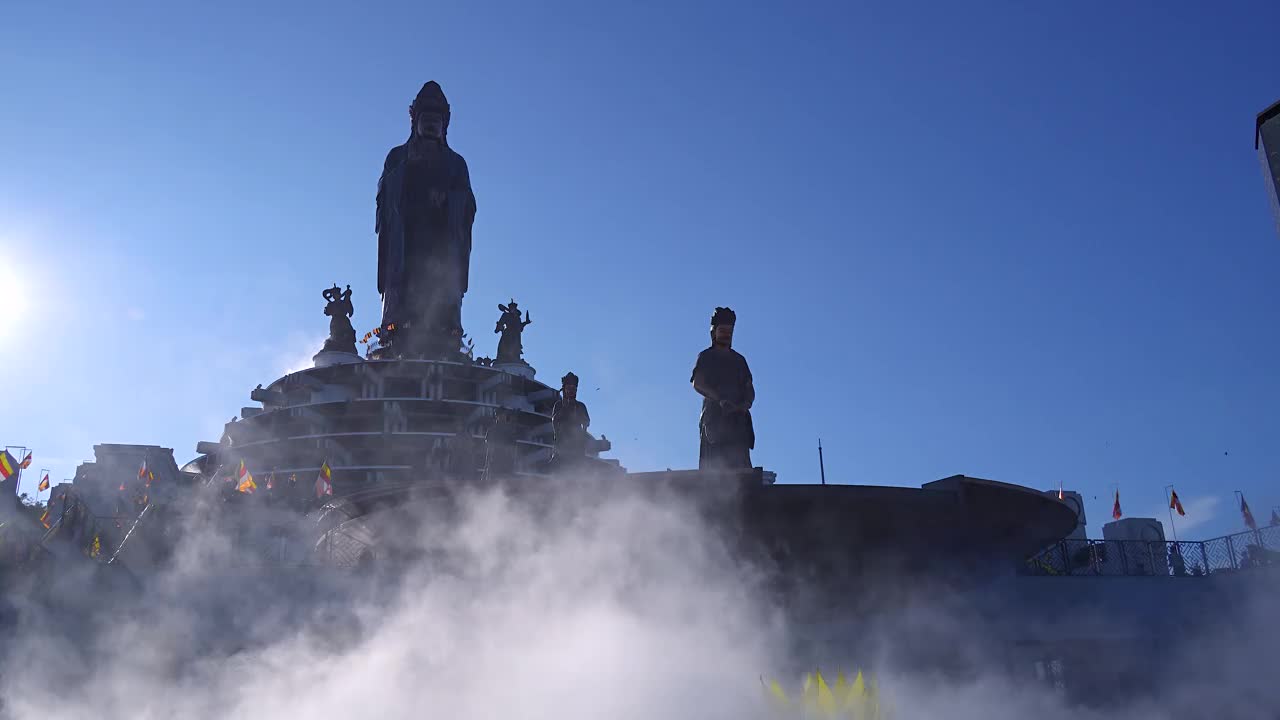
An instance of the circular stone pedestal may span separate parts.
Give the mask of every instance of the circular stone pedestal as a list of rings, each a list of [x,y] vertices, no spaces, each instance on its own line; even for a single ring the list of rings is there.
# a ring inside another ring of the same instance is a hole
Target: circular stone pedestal
[[[363,362],[365,360],[357,354],[335,351],[327,351],[323,350],[313,356],[314,367],[318,368],[344,364]]]
[[[535,376],[535,369],[526,363],[501,363],[492,366],[499,371],[533,380]]]

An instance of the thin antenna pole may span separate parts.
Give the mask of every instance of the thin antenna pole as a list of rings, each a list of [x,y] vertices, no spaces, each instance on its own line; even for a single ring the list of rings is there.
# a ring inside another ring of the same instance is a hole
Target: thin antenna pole
[[[821,484],[826,486],[825,475],[825,469],[823,457],[823,451],[821,441],[819,437],[818,444],[818,450],[820,466]]]
[[[1168,511],[1170,521],[1170,525],[1173,532],[1173,538],[1175,543],[1178,541],[1175,521],[1174,523],[1172,496],[1173,485],[1165,486],[1166,495],[1165,499]]]

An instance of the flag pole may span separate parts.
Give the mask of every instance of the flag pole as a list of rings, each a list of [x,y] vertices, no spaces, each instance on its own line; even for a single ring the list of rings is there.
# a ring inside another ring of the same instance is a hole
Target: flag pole
[[[1166,495],[1165,499],[1169,516],[1171,529],[1172,529],[1174,542],[1178,542],[1176,527],[1173,515],[1173,509],[1172,496],[1173,484],[1165,486]]]
[[[1244,510],[1246,504],[1241,490],[1234,491],[1238,501],[1238,512],[1241,512],[1243,522]],[[1254,533],[1255,537],[1255,541],[1260,549],[1262,546],[1260,531],[1257,527],[1256,518],[1253,518],[1254,522],[1254,527],[1248,529]],[[1250,511],[1250,515],[1252,518],[1252,514]]]
[[[20,497],[20,486],[23,468],[21,463],[25,459],[25,455],[29,448],[22,446],[5,446],[5,450],[15,449],[19,450],[19,454],[14,458],[17,463],[15,478],[15,488],[14,493],[15,497]]]
[[[821,441],[819,437],[818,444],[818,451],[820,466],[821,485],[826,485],[825,476],[825,469],[823,457],[823,451]]]

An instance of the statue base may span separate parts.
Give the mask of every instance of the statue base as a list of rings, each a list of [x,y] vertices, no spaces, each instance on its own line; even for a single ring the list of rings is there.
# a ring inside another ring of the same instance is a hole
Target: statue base
[[[441,361],[467,363],[471,361],[464,351],[461,341],[451,334],[419,335],[407,333],[407,327],[392,333],[383,333],[377,345],[371,348],[368,355],[369,360],[391,360],[395,359],[416,360],[437,360]]]
[[[363,362],[365,360],[357,354],[340,351],[323,350],[313,356],[314,368],[327,367],[337,365]]]
[[[521,362],[519,363],[494,363],[492,367],[506,373],[523,377],[529,379],[534,379],[535,375],[535,369],[526,363]]]

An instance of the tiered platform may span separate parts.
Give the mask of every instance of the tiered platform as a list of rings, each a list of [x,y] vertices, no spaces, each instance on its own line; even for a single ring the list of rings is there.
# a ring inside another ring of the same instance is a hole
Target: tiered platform
[[[365,360],[351,354],[349,362],[329,364],[293,373],[252,391],[251,398],[261,406],[242,408],[239,419],[227,424],[220,442],[201,442],[197,449],[202,455],[186,467],[207,477],[238,467],[241,459],[259,480],[274,471],[278,482],[294,475],[309,488],[324,461],[332,470],[335,495],[344,495],[381,483],[468,481],[479,477],[485,466],[487,433],[501,407],[512,411],[515,475],[543,475],[551,457],[553,436],[550,414],[559,391],[533,378],[532,369],[522,365],[519,372],[474,363],[436,360]],[[621,472],[617,462],[598,457],[611,448],[608,440],[591,438],[588,444],[588,462]]]

